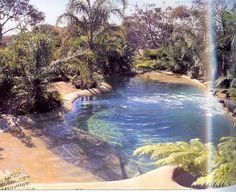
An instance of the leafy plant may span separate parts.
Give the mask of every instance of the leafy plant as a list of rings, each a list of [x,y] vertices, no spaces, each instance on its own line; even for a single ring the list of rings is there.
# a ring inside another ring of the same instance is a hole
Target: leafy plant
[[[201,185],[211,186],[215,187],[219,187],[228,186],[236,184],[236,137],[224,137],[220,139],[221,143],[217,146],[218,150],[217,154],[213,157],[213,163],[212,172],[210,172],[207,176],[199,178],[196,182],[193,183],[194,186]]]
[[[151,160],[155,161],[156,166],[172,165],[176,165],[182,168],[194,176],[205,175],[207,175],[208,159],[212,148],[214,151],[214,148],[210,143],[206,144],[202,144],[200,140],[198,139],[194,139],[189,142],[191,143],[183,142],[171,143],[159,144],[155,144],[142,147],[134,151],[133,155],[139,157],[143,155],[147,155],[150,156]]]
[[[169,56],[167,51],[168,50],[163,47],[161,47],[157,49],[145,49],[143,52],[142,56],[138,57],[136,62],[135,67],[140,70],[146,71],[151,70],[170,70],[169,60]]]
[[[41,34],[26,33],[22,33],[16,36],[15,37],[14,41],[10,43],[8,48],[6,48],[7,52],[6,51],[2,53],[2,59],[4,62],[4,66],[0,71],[3,70],[3,78],[0,77],[0,85],[10,94],[3,93],[3,95],[0,94],[0,99],[3,99],[4,108],[13,113],[17,115],[22,114],[40,112],[38,113],[51,111],[60,106],[61,102],[58,93],[49,91],[50,83],[52,75],[52,70],[48,69],[52,59],[52,45],[49,39],[45,36]]]
[[[6,171],[4,172],[0,171],[0,190],[8,190],[23,189],[27,187],[30,184],[29,177],[28,175],[24,174],[19,170],[15,170],[17,171],[9,172],[11,171]]]
[[[154,144],[142,147],[134,151],[133,155],[139,157],[145,155],[150,156],[151,160],[153,160],[157,166],[172,165],[179,166],[192,175],[198,177],[197,181],[195,181],[191,186],[207,186],[218,187],[227,186],[231,185],[236,184],[236,137],[222,137],[216,149],[211,143],[204,144],[198,139],[192,139],[189,143],[183,142],[170,143],[160,144]]]

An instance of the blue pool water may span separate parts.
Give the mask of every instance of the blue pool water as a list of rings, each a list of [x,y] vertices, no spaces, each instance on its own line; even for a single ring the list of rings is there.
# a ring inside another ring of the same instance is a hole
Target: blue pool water
[[[212,120],[212,136],[211,141],[217,144],[220,137],[232,135],[234,131],[233,122],[226,116],[222,107],[214,98],[211,98],[211,103],[209,104],[208,100],[202,91],[196,88],[190,86],[173,84],[161,83],[149,80],[145,80],[137,78],[116,78],[108,82],[113,86],[113,90],[95,97],[91,101],[78,99],[75,103],[75,110],[66,115],[66,123],[75,126],[96,136],[104,140],[110,145],[118,149],[123,153],[130,157],[135,149],[141,146],[153,143],[159,143],[181,141],[188,141],[194,138],[199,138],[205,142],[209,141],[209,128],[206,123]]]

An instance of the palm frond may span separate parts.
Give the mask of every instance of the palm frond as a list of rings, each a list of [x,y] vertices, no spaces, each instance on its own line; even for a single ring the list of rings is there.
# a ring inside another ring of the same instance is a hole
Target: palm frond
[[[128,4],[128,0],[116,0],[117,2],[121,2],[123,6],[123,11],[127,8]]]
[[[69,11],[74,12],[78,14],[84,14],[89,15],[90,13],[89,14],[90,4],[91,4],[89,0],[71,0],[68,5],[68,10],[71,10]]]
[[[71,12],[67,12],[59,16],[57,20],[57,24],[58,24],[62,23],[67,22],[71,25],[77,25],[81,27],[85,27],[86,25],[86,21],[83,17],[82,19],[79,18]]]
[[[137,149],[133,152],[133,156],[136,157],[134,156],[139,157],[140,157],[144,155],[150,155],[154,152],[155,146],[156,145],[146,145],[148,146],[144,146]]]

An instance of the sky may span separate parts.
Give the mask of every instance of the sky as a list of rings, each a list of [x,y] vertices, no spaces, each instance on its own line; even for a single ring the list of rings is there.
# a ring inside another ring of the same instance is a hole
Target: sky
[[[53,25],[55,25],[58,16],[65,12],[67,3],[68,3],[68,0],[30,0],[31,4],[36,5],[34,6],[40,10],[40,11],[44,12],[46,17],[45,22],[46,23]],[[153,3],[157,5],[163,5],[163,2],[165,2],[165,6],[174,6],[182,4],[189,5],[191,4],[192,0],[128,0],[128,4],[127,13],[130,13],[136,4],[140,6],[141,6],[147,3]]]

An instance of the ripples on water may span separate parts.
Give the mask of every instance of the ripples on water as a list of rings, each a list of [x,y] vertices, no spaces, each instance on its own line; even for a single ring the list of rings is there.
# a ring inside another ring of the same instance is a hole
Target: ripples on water
[[[210,100],[211,102],[209,105],[209,100],[199,89],[184,85],[160,83],[149,80],[143,80],[136,78],[127,78],[125,79],[117,79],[110,82],[113,87],[113,91],[97,96],[91,101],[81,101],[79,98],[75,103],[75,110],[66,115],[66,123],[75,126],[92,134],[108,142],[111,146],[115,147],[125,154],[131,157],[132,153],[136,148],[152,143],[157,143],[181,141],[188,141],[194,138],[201,138],[204,142],[208,141],[209,137],[208,131],[206,126],[209,119],[212,119],[213,126],[212,130],[214,137],[212,140],[216,144],[221,136],[233,135],[233,123],[225,115],[222,107],[213,96]]]

